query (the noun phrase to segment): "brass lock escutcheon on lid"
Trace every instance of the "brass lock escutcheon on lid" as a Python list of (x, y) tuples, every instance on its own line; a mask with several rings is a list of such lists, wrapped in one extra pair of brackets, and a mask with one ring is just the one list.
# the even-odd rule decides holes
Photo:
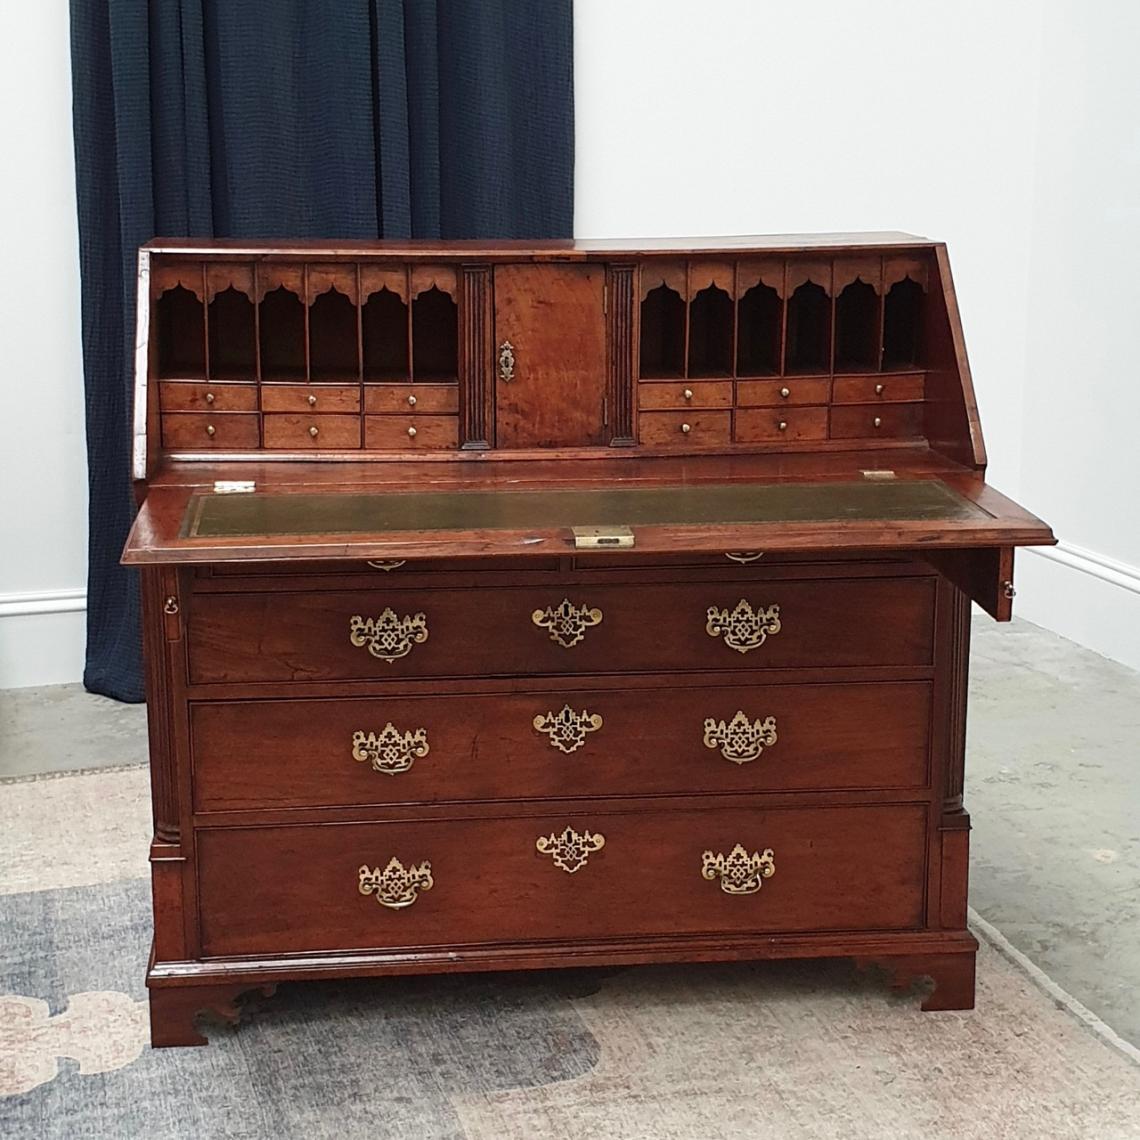
[(635, 535), (629, 526), (614, 526), (575, 526), (571, 528), (576, 549), (628, 549), (635, 547)]

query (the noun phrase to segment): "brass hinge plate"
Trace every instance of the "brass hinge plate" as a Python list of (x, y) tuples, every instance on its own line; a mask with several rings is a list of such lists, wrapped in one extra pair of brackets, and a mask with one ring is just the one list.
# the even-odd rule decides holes
[(572, 530), (576, 549), (600, 549), (633, 548), (635, 544), (634, 532), (628, 526), (574, 526)]
[(896, 472), (892, 469), (864, 469), (861, 473), (864, 479), (877, 481), (892, 480), (896, 478)]
[(228, 480), (220, 480), (214, 482), (213, 489), (213, 493), (218, 494), (251, 493), (255, 491), (256, 487), (256, 481)]

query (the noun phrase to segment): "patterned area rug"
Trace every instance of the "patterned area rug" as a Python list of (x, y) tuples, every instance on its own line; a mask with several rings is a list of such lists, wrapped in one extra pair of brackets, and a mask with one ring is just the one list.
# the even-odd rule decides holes
[(920, 1015), (915, 996), (896, 996), (844, 963), (782, 963), (365, 981), (281, 987), (276, 997), (250, 1006), (242, 1026), (210, 1028), (207, 1049), (150, 1050), (143, 979), (150, 934), (145, 855), (148, 835), (146, 774), (136, 768), (0, 784), (0, 1133), (11, 1140), (238, 1138), (368, 1140), (551, 1140), (604, 1137), (608, 1140), (800, 1140), (974, 1140), (1131, 1140), (1140, 1136), (1140, 1068), (1044, 993), (1025, 972), (986, 943), (979, 958), (977, 1011)]

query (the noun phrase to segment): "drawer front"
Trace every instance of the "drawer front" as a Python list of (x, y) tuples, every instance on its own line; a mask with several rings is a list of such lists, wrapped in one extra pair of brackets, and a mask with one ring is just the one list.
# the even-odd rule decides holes
[(396, 384), (392, 385), (365, 385), (365, 409), (366, 413), (391, 414), (454, 414), (458, 412), (458, 384)]
[(801, 378), (789, 377), (784, 379), (764, 380), (743, 380), (737, 382), (737, 405), (742, 406), (825, 405), (829, 400), (831, 382), (829, 378)]
[(838, 404), (855, 404), (879, 402), (903, 402), (922, 401), (924, 397), (925, 374), (906, 374), (885, 373), (871, 376), (835, 376), (833, 401)]
[(257, 388), (256, 384), (172, 382), (163, 382), (159, 384), (160, 404), (163, 412), (257, 412)]
[(198, 811), (564, 797), (846, 789), (920, 788), (926, 784), (930, 688), (928, 681), (866, 684), (764, 685), (643, 690), (589, 689), (549, 692), (314, 700), (208, 702), (191, 704), (195, 805)]
[(765, 408), (743, 409), (736, 411), (735, 438), (737, 442), (773, 442), (827, 439), (828, 430), (828, 410), (825, 406), (804, 408)]
[(359, 387), (352, 385), (315, 384), (311, 385), (279, 385), (267, 384), (262, 386), (262, 407), (264, 411), (278, 413), (300, 413), (305, 416), (333, 413), (358, 413), (360, 409)]
[(923, 403), (908, 404), (852, 405), (832, 408), (830, 435), (833, 439), (848, 438), (913, 438), (923, 436)]
[(355, 415), (318, 415), (306, 413), (302, 414), (269, 414), (264, 417), (265, 448), (300, 449), (354, 449), (360, 447), (360, 418)]
[(637, 813), (579, 813), (528, 817), (205, 830), (197, 832), (202, 951), (205, 956), (574, 940), (642, 935), (914, 929), (923, 922), (926, 810), (922, 805), (769, 810), (703, 809)]
[(196, 682), (378, 679), (438, 676), (567, 674), (641, 671), (880, 665), (927, 665), (931, 661), (934, 577), (860, 580), (733, 582), (675, 585), (593, 585), (490, 587), (477, 590), (404, 590), (386, 586), (351, 592), (200, 594), (193, 596), (188, 619), (190, 678)]
[(458, 418), (451, 416), (413, 415), (367, 415), (365, 419), (365, 437), (366, 447), (376, 449), (414, 450), (424, 448), (453, 448), (458, 446)]
[(639, 436), (642, 444), (652, 446), (677, 445), (702, 445), (725, 444), (730, 442), (732, 413), (728, 411), (703, 411), (698, 409), (693, 411), (659, 412), (643, 412), (639, 414)]
[(260, 445), (259, 416), (255, 414), (243, 414), (235, 413), (217, 414), (210, 413), (195, 413), (167, 414), (162, 415), (162, 436), (164, 448), (197, 451), (213, 449), (234, 450), (254, 449)]
[(638, 406), (643, 409), (728, 408), (733, 404), (733, 388), (731, 380), (723, 381), (645, 381), (638, 384)]

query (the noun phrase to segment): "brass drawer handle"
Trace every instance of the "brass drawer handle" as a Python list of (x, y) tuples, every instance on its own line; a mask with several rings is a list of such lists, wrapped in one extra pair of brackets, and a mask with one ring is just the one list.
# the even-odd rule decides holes
[(380, 570), (388, 572), (399, 568), (406, 564), (406, 560), (368, 560), (366, 565)]
[(355, 731), (352, 738), (352, 757), (359, 762), (369, 762), (373, 771), (393, 775), (407, 771), (413, 766), (415, 759), (425, 757), (430, 751), (426, 730), (422, 727), (401, 733), (389, 720), (380, 733)]
[(420, 891), (430, 891), (434, 884), (430, 862), (426, 860), (417, 865), (411, 864), (406, 868), (396, 857), (392, 857), (382, 872), (377, 866), (370, 870), (366, 864), (358, 869), (359, 894), (366, 896), (374, 893), (379, 904), (392, 909), (405, 909), (416, 902)]
[(741, 599), (732, 611), (711, 606), (707, 611), (706, 632), (713, 637), (723, 636), (726, 645), (742, 654), (762, 646), (769, 635), (776, 635), (781, 631), (780, 610), (778, 603), (756, 609), (745, 599)]
[(729, 551), (731, 552), (725, 552), (725, 557), (737, 563), (746, 564), (757, 561), (764, 556), (764, 552)]
[(588, 628), (598, 625), (602, 621), (603, 615), (601, 609), (575, 606), (567, 597), (556, 606), (532, 612), (532, 621), (537, 627), (548, 629), (550, 638), (566, 649), (582, 641)]
[(719, 880), (721, 889), (724, 893), (732, 895), (745, 895), (755, 893), (761, 889), (762, 881), (773, 876), (776, 871), (773, 849), (764, 849), (762, 853), (755, 851), (749, 854), (744, 846), (738, 843), (732, 849), (728, 856), (708, 850), (703, 853), (701, 872), (703, 878), (710, 881)]
[(710, 749), (718, 749), (724, 758), (739, 765), (758, 759), (766, 747), (770, 747), (777, 742), (776, 718), (772, 716), (751, 721), (742, 710), (738, 710), (728, 722), (709, 718), (704, 721), (704, 745)]
[(591, 833), (587, 830), (580, 834), (569, 826), (560, 834), (552, 833), (548, 836), (541, 836), (536, 839), (536, 848), (539, 853), (551, 855), (555, 866), (570, 874), (574, 873), (587, 864), (590, 855), (602, 849), (605, 844), (605, 836), (599, 833)]
[(512, 343), (506, 339), (500, 346), (498, 355), (499, 367), (499, 377), (504, 382), (511, 382), (514, 378), (515, 358)]
[(407, 655), (416, 644), (421, 644), (429, 638), (425, 612), (420, 612), (412, 615), (398, 616), (389, 606), (378, 617), (365, 619), (362, 615), (352, 615), (350, 619), (350, 641), (353, 646), (366, 647), (372, 656), (391, 662)]
[(532, 723), (535, 730), (548, 736), (550, 746), (568, 754), (572, 753), (585, 743), (587, 734), (599, 730), (603, 725), (603, 719), (599, 714), (591, 713), (584, 709), (580, 712), (576, 712), (567, 704), (557, 713), (552, 711), (535, 716)]

